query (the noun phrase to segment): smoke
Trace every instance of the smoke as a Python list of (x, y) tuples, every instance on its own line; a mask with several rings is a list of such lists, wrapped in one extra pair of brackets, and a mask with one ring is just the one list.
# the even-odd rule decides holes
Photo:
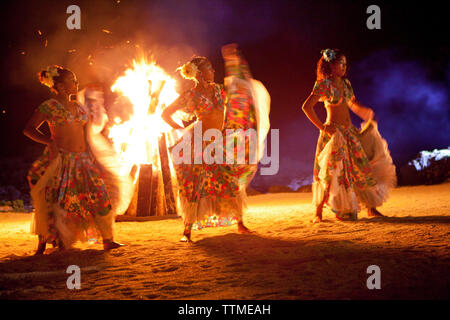
[[(4, 16), (0, 22), (1, 29), (10, 32), (3, 36), (6, 50), (2, 52), (2, 79), (5, 92), (1, 104), (7, 107), (12, 120), (23, 122), (24, 106), (30, 110), (37, 106), (30, 104), (49, 94), (37, 81), (36, 73), (50, 64), (59, 64), (74, 71), (82, 87), (91, 82), (101, 82), (109, 86), (129, 66), (133, 59), (152, 56), (168, 73), (177, 76), (175, 69), (195, 54), (209, 56), (216, 68), (219, 83), (221, 67), (220, 48), (224, 43), (235, 42), (248, 47), (250, 66), (254, 68), (254, 74), (268, 86), (272, 98), (272, 127), (280, 129), (280, 169), (277, 176), (268, 176), (260, 179), (276, 179), (276, 184), (289, 184), (291, 179), (312, 173), (312, 169), (318, 132), (299, 109), (299, 105), (312, 87), (313, 83), (308, 84), (305, 91), (304, 80), (313, 68), (305, 69), (308, 54), (321, 42), (338, 33), (316, 22), (312, 5), (306, 4), (300, 10), (287, 5), (276, 5), (274, 1), (194, 0), (115, 1), (111, 0), (81, 1), (35, 1), (16, 0), (13, 5), (1, 5)], [(350, 55), (350, 78), (357, 98), (364, 104), (374, 109), (378, 119), (380, 132), (388, 142), (395, 162), (406, 162), (420, 151), (446, 148), (449, 144), (450, 129), (448, 125), (450, 118), (449, 97), (450, 65), (447, 59), (442, 67), (444, 82), (432, 80), (429, 67), (415, 58), (401, 58), (406, 55), (391, 49), (375, 53), (355, 63)], [(68, 30), (66, 26), (67, 6), (77, 4), (81, 10), (81, 30)], [(23, 92), (20, 97), (9, 93), (11, 87), (18, 92)], [(317, 107), (318, 115), (324, 120), (323, 108)], [(265, 45), (268, 38), (283, 40)], [(336, 41), (351, 41), (347, 37), (336, 37)], [(14, 126), (14, 121), (7, 121), (8, 126)], [(287, 14), (296, 10), (295, 16)]]
[[(312, 179), (315, 150), (319, 132), (313, 125), (308, 124), (308, 121), (301, 110), (295, 118), (290, 118), (290, 121), (286, 121), (280, 126), (279, 153), (279, 170), (277, 174), (273, 176), (256, 175), (252, 182), (251, 186), (260, 191), (266, 192), (271, 185), (288, 185), (295, 190), (303, 184), (308, 184)], [(272, 122), (271, 128), (275, 128)], [(274, 143), (274, 141), (270, 141), (270, 145)], [(273, 150), (271, 147), (269, 150)]]
[[(153, 56), (160, 65), (170, 73), (194, 54), (212, 56), (213, 60), (220, 57), (220, 47), (229, 41), (244, 44), (259, 40), (274, 31), (278, 22), (274, 15), (275, 10), (271, 1), (243, 2), (220, 0), (209, 1), (195, 0), (186, 1), (168, 0), (159, 0), (150, 2), (98, 0), (94, 2), (85, 0), (74, 3), (70, 1), (56, 1), (22, 2), (7, 10), (10, 18), (2, 22), (3, 27), (16, 29), (21, 36), (9, 39), (10, 47), (6, 60), (10, 63), (4, 67), (8, 74), (9, 84), (13, 85), (29, 87), (30, 81), (36, 82), (36, 74), (50, 64), (57, 64), (73, 70), (78, 77), (81, 84), (94, 81), (107, 82), (118, 76), (131, 61), (138, 56)], [(73, 4), (79, 5), (81, 12), (81, 30), (69, 30), (66, 26), (66, 20), (71, 15), (66, 13), (67, 7)], [(21, 24), (16, 22), (18, 16), (21, 16)]]
[[(433, 80), (431, 69), (422, 61), (402, 58), (399, 50), (386, 50), (373, 54), (355, 65), (351, 71), (351, 80), (354, 88), (356, 97), (364, 104), (374, 109), (378, 120), (381, 133), (387, 140), (394, 157), (400, 162), (408, 161), (408, 158), (422, 150), (428, 150), (444, 148), (450, 144), (450, 128), (448, 124), (450, 120), (449, 95), (450, 93), (448, 83), (443, 83)], [(447, 59), (444, 69), (450, 65)]]
[[(444, 60), (444, 82), (434, 81), (432, 68), (425, 63), (423, 58), (404, 58), (405, 54), (394, 49), (374, 53), (358, 62), (350, 62), (349, 76), (357, 98), (362, 104), (372, 108), (375, 112), (381, 135), (387, 140), (391, 154), (396, 165), (400, 166), (411, 160), (421, 151), (447, 148), (450, 144), (450, 113), (449, 98), (450, 62)], [(318, 131), (300, 110), (294, 119), (290, 117), (280, 122), (280, 169), (277, 176), (257, 176), (253, 184), (258, 187), (262, 185), (267, 186), (275, 184), (280, 185), (292, 185), (298, 180), (304, 181), (312, 176), (315, 151), (318, 135)], [(324, 109), (318, 105), (315, 110), (321, 120), (325, 122), (325, 114)], [(358, 127), (361, 121), (357, 116), (352, 115), (352, 122)], [(277, 107), (272, 104), (272, 109)]]
[(177, 43), (166, 39), (166, 41), (156, 41), (160, 34), (164, 35), (165, 27), (146, 22), (147, 8), (141, 3), (140, 7), (119, 4), (113, 1), (97, 1), (93, 4), (87, 1), (82, 1), (78, 4), (81, 10), (81, 30), (69, 30), (66, 26), (66, 19), (70, 16), (65, 12), (69, 3), (62, 1), (57, 3), (35, 5), (27, 4), (29, 16), (23, 17), (29, 22), (22, 27), (24, 41), (15, 39), (9, 53), (8, 59), (13, 66), (6, 69), (9, 74), (9, 84), (20, 86), (29, 86), (31, 81), (36, 82), (36, 73), (51, 64), (58, 64), (74, 71), (82, 84), (97, 81), (111, 83), (126, 67), (135, 58), (152, 56), (166, 65), (169, 70), (173, 71), (177, 62), (186, 59), (196, 51), (186, 43)]

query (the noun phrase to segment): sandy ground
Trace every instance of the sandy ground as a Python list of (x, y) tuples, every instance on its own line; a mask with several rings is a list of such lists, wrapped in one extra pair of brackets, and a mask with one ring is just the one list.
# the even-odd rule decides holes
[[(257, 232), (249, 235), (237, 234), (235, 226), (193, 232), (193, 244), (178, 243), (183, 226), (180, 218), (141, 222), (120, 222), (116, 224), (117, 240), (128, 246), (106, 253), (99, 244), (81, 246), (66, 253), (48, 249), (43, 257), (32, 256), (36, 246), (36, 237), (28, 233), (31, 215), (24, 213), (0, 213), (0, 299), (224, 299), (443, 299), (450, 299), (450, 252), (449, 248), (450, 222), (450, 183), (432, 186), (402, 187), (394, 190), (391, 198), (380, 210), (390, 218), (367, 218), (366, 211), (361, 212), (357, 222), (338, 222), (330, 211), (325, 210), (323, 224), (313, 225), (309, 222), (312, 217), (311, 193), (291, 193), (258, 195), (249, 198), (249, 213), (245, 216), (248, 227)], [(81, 266), (81, 290), (69, 290), (66, 285), (68, 265)], [(366, 285), (367, 269), (371, 265), (378, 265), (381, 270), (381, 290), (369, 290)]]

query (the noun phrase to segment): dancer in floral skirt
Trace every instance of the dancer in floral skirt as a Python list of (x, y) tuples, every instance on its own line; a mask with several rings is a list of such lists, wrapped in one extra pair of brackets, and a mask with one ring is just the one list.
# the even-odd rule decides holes
[[(89, 150), (86, 136), (85, 127), (89, 120), (88, 113), (77, 101), (72, 101), (71, 97), (78, 93), (78, 83), (74, 73), (67, 69), (57, 66), (51, 66), (39, 73), (41, 83), (48, 86), (57, 96), (45, 101), (35, 110), (23, 133), (35, 141), (47, 145), (42, 155), (31, 167), (28, 177), (33, 203), (35, 210), (32, 221), (32, 232), (40, 237), (36, 254), (43, 254), (47, 243), (52, 243), (62, 249), (71, 247), (75, 242), (103, 238), (103, 245), (106, 250), (122, 246), (113, 240), (114, 215), (113, 205), (103, 180), (101, 170)], [(50, 136), (44, 135), (39, 129), (43, 122), (47, 122), (51, 132)]]
[[(182, 241), (191, 241), (191, 229), (201, 229), (206, 227), (227, 226), (237, 223), (239, 232), (244, 233), (251, 232), (243, 223), (246, 198), (245, 188), (255, 174), (260, 148), (268, 130), (268, 110), (270, 101), (267, 92), (260, 83), (258, 88), (251, 82), (247, 64), (238, 51), (236, 45), (223, 46), (223, 52), (227, 74), (225, 86), (214, 83), (214, 71), (208, 59), (204, 57), (195, 57), (179, 68), (183, 77), (194, 81), (195, 87), (185, 92), (172, 104), (163, 111), (162, 118), (174, 128), (179, 129), (183, 128), (170, 117), (178, 110), (196, 116), (197, 120), (186, 132), (181, 141), (172, 148), (172, 155), (182, 156), (187, 150), (190, 155), (185, 154), (187, 161), (174, 165), (177, 175), (179, 190), (179, 207), (185, 226)], [(234, 138), (238, 139), (244, 132), (235, 132), (238, 129), (246, 130), (251, 129), (254, 134), (244, 138), (246, 145), (241, 144), (233, 145)], [(234, 156), (232, 161), (226, 161), (226, 149), (230, 150), (232, 155), (243, 153), (245, 159), (240, 162)], [(215, 132), (217, 140), (202, 138), (211, 132)], [(183, 141), (188, 141), (188, 147), (179, 152), (178, 146), (182, 145)], [(199, 147), (194, 144), (197, 132), (201, 134)], [(253, 144), (254, 154), (251, 154), (248, 144)], [(208, 161), (204, 156), (206, 152), (214, 161)], [(265, 101), (256, 105), (255, 101)], [(258, 126), (259, 118), (263, 124)]]
[[(355, 220), (362, 204), (367, 208), (369, 216), (376, 217), (383, 216), (376, 208), (386, 201), (390, 191), (396, 184), (395, 167), (392, 162), (386, 141), (381, 137), (373, 120), (374, 114), (372, 109), (364, 106), (356, 100), (349, 80), (345, 77), (347, 70), (347, 61), (346, 56), (336, 49), (327, 49), (322, 51), (322, 56), (318, 62), (317, 73), (317, 80), (310, 95), (304, 103), (302, 109), (313, 124), (321, 131), (317, 145), (314, 167), (313, 202), (316, 207), (316, 215), (313, 222), (321, 222), (323, 206), (328, 205), (339, 220)], [(322, 123), (314, 111), (314, 106), (318, 101), (323, 101), (327, 112), (326, 122)], [(363, 123), (366, 130), (358, 131), (351, 122), (349, 109), (367, 122)]]

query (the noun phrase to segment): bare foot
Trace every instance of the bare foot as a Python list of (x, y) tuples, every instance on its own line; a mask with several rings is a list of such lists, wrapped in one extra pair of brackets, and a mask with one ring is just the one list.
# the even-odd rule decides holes
[(109, 250), (118, 248), (124, 246), (124, 244), (122, 244), (115, 242), (111, 240), (104, 240), (103, 242), (104, 250), (108, 251)]
[(319, 223), (323, 222), (322, 215), (323, 207), (325, 203), (323, 200), (316, 208), (316, 214), (314, 219), (310, 221), (311, 223), (316, 224), (314, 223)]
[(46, 242), (39, 242), (37, 250), (34, 255), (36, 256), (39, 255), (43, 255), (46, 248)]
[(319, 223), (323, 222), (322, 215), (321, 213), (317, 214), (316, 212), (316, 215), (314, 219), (310, 221), (312, 222), (310, 223), (316, 224), (314, 223)]
[(192, 243), (191, 237), (191, 233), (189, 232), (187, 232), (185, 231), (181, 239), (180, 238), (180, 242), (188, 242)]
[(368, 210), (368, 216), (371, 217), (387, 217), (385, 216), (379, 212), (376, 208), (371, 208), (369, 209)]
[(243, 234), (247, 234), (254, 233), (254, 232), (250, 230), (244, 225), (242, 221), (238, 222), (238, 232)]
[(183, 235), (181, 239), (180, 238), (180, 242), (192, 243), (192, 241), (190, 237), (190, 236)]
[(357, 221), (357, 213), (354, 213), (348, 212), (346, 213), (341, 214), (337, 213), (335, 215), (337, 220), (342, 221)]

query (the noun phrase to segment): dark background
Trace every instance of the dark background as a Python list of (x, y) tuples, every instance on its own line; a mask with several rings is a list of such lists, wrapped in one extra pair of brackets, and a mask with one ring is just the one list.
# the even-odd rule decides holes
[[(80, 82), (80, 88), (91, 81), (100, 81), (108, 85), (112, 84), (130, 62), (140, 54), (153, 55), (157, 62), (169, 73), (175, 75), (175, 69), (194, 54), (204, 55), (210, 58), (216, 70), (216, 82), (223, 82), (223, 64), (220, 54), (220, 46), (232, 42), (239, 43), (255, 78), (263, 82), (271, 94), (271, 127), (280, 130), (280, 170), (276, 176), (257, 177), (253, 184), (290, 184), (293, 179), (311, 177), (318, 131), (308, 120), (300, 108), (315, 82), (315, 67), (323, 48), (339, 48), (346, 52), (349, 63), (348, 76), (352, 83), (357, 99), (375, 110), (381, 134), (388, 141), (395, 164), (401, 166), (416, 156), (419, 151), (450, 147), (449, 109), (450, 51), (445, 2), (369, 1), (227, 1), (223, 0), (93, 1), (71, 1), (9, 1), (1, 3), (1, 88), (0, 97), (1, 141), (0, 156), (8, 160), (2, 171), (20, 171), (14, 181), (3, 181), (13, 178), (3, 177), (1, 183), (14, 185), (25, 181), (25, 171), (17, 169), (16, 163), (21, 162), (26, 168), (42, 151), (44, 147), (23, 136), (22, 130), (33, 109), (50, 96), (48, 89), (38, 83), (36, 73), (50, 64), (62, 65), (74, 71)], [(381, 9), (381, 30), (370, 30), (366, 27), (367, 7), (376, 3)], [(67, 30), (67, 6), (77, 4), (81, 9), (81, 30)], [(325, 118), (325, 109), (319, 104), (316, 109), (321, 119)], [(359, 121), (355, 116), (353, 124), (358, 125)]]

